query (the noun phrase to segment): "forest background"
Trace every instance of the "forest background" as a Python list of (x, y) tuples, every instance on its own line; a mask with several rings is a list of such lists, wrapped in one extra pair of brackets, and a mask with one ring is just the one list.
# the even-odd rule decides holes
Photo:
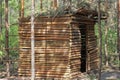
[[(118, 11), (117, 0), (101, 0), (101, 12), (105, 14), (107, 17), (107, 19), (101, 21), (102, 33), (102, 56), (103, 60), (102, 64), (102, 69), (106, 68), (107, 67), (114, 68), (118, 68), (120, 63), (119, 64), (118, 47), (117, 41), (118, 37), (118, 22), (117, 24), (118, 18)], [(18, 31), (19, 21), (18, 21), (20, 13), (20, 0), (8, 0), (9, 4), (8, 5), (8, 12), (9, 29), (8, 27), (9, 33), (9, 49), (10, 47), (9, 53), (10, 61), (12, 65), (11, 65), (10, 69), (13, 74), (16, 70), (17, 70), (18, 66), (18, 63), (17, 63), (19, 55), (18, 52), (19, 54), (18, 46), (19, 48), (18, 40), (19, 36), (18, 35)], [(5, 31), (5, 0), (0, 0), (0, 71), (5, 71), (5, 63), (6, 51), (5, 46), (6, 42)], [(53, 0), (35, 0), (35, 11), (36, 15), (43, 14), (41, 13), (46, 13), (48, 16), (53, 15), (57, 14), (56, 13), (52, 13), (52, 11), (54, 7), (52, 6), (53, 4)], [(92, 9), (98, 11), (98, 1), (96, 0), (71, 0), (71, 6), (73, 9), (73, 10), (78, 8), (81, 7), (89, 9)], [(31, 0), (25, 0), (25, 7), (24, 12), (25, 17), (29, 16), (31, 13)], [(60, 11), (67, 7), (69, 4), (69, 0), (58, 0), (58, 8), (56, 12)], [(98, 25), (97, 23), (95, 27), (96, 29), (96, 34), (99, 41), (99, 36)], [(5, 75), (1, 76), (0, 77), (5, 77), (3, 76)], [(65, 1), (65, 3), (62, 2)], [(18, 75), (16, 74), (14, 74), (14, 75)], [(98, 46), (99, 48), (99, 45)]]

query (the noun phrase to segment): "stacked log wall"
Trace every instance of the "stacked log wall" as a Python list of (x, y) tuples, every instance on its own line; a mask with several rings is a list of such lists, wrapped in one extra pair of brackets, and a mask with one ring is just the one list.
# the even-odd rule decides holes
[(72, 78), (79, 77), (81, 72), (80, 71), (81, 65), (80, 67), (81, 61), (80, 63), (81, 53), (81, 34), (79, 28), (80, 27), (76, 24), (73, 24), (71, 29), (72, 35), (71, 39), (72, 39), (71, 53), (71, 63), (70, 67), (71, 65), (71, 70)]
[(87, 25), (87, 59), (88, 71), (91, 70), (93, 70), (98, 69), (99, 63), (99, 57), (98, 53), (97, 40), (97, 36), (95, 34), (95, 30), (93, 26), (95, 25)]
[[(40, 17), (40, 20), (39, 18), (35, 19), (35, 57), (35, 76), (37, 77), (48, 78), (52, 77), (53, 78), (68, 78), (72, 77), (71, 74), (78, 73), (79, 73), (80, 65), (79, 67), (80, 63), (79, 57), (80, 59), (80, 54), (79, 49), (80, 51), (80, 45), (77, 44), (80, 43), (79, 38), (80, 40), (80, 35), (77, 27), (73, 27), (72, 35), (69, 34), (71, 34), (70, 27), (72, 27), (72, 26), (69, 25), (70, 21), (69, 22), (70, 18), (69, 17), (55, 18), (56, 19)], [(18, 72), (20, 77), (30, 77), (31, 75), (31, 44), (30, 46), (31, 40), (31, 29), (31, 25), (29, 21), (30, 20), (22, 20), (19, 29), (19, 41), (20, 49), (19, 68)], [(71, 40), (72, 42), (72, 47), (70, 47), (69, 42), (70, 44), (70, 39), (73, 39)], [(74, 35), (77, 33), (79, 35)], [(71, 37), (71, 36), (75, 36), (72, 38)], [(75, 39), (76, 38), (78, 39)]]

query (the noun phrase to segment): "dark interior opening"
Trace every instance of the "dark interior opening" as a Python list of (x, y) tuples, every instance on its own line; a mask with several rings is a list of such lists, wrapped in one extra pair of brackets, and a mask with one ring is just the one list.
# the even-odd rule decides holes
[(81, 68), (80, 71), (82, 72), (86, 72), (86, 56), (87, 58), (86, 53), (86, 25), (80, 25), (79, 29), (80, 27), (81, 37), (81, 57), (80, 62), (81, 60), (81, 66), (80, 64)]

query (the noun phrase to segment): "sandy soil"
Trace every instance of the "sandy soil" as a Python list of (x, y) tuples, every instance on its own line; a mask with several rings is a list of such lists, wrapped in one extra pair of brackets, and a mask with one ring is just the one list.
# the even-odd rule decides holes
[[(114, 71), (116, 70), (112, 71), (103, 71), (101, 76), (101, 80), (120, 80), (120, 71), (118, 70)], [(85, 73), (83, 74), (82, 74), (80, 79), (78, 80), (98, 80), (95, 75), (99, 75), (96, 73), (97, 74), (89, 73), (89, 75)], [(9, 80), (5, 78), (1, 79), (0, 80)], [(21, 80), (19, 79), (12, 79), (14, 78), (10, 79), (11, 80)]]

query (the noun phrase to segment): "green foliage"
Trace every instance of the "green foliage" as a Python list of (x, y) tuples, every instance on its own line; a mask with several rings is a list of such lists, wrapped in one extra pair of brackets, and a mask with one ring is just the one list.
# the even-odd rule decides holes
[[(9, 35), (18, 35), (18, 24), (15, 23), (18, 23), (19, 11), (18, 12), (19, 8), (19, 7), (18, 3), (19, 5), (18, 1), (20, 0), (10, 0), (9, 3), (9, 24), (10, 24), (9, 28), (10, 26), (9, 31)], [(10, 53), (10, 58), (16, 58), (14, 57), (19, 58), (17, 57), (18, 55), (18, 51), (11, 49), (14, 48), (18, 48), (18, 36), (9, 36), (9, 45), (10, 51), (9, 49)], [(4, 58), (6, 54), (5, 47), (5, 26), (3, 26), (4, 25), (6, 24), (3, 24), (2, 27), (3, 27), (2, 30), (1, 34), (0, 35), (0, 57), (2, 60), (3, 56)], [(2, 14), (2, 22), (4, 22), (5, 15), (4, 14), (4, 0), (2, 3), (2, 9), (0, 6), (0, 11)], [(14, 24), (16, 25), (13, 25)]]
[(9, 35), (12, 35), (10, 36), (9, 37), (9, 41), (10, 53), (10, 57), (14, 59), (17, 58), (18, 58), (18, 49), (15, 49), (19, 47), (18, 44), (18, 25), (13, 25), (15, 26), (10, 26)]
[[(107, 16), (107, 19), (101, 21), (102, 33), (102, 51), (103, 57), (102, 55), (103, 59), (103, 62), (106, 62), (106, 58), (108, 58), (110, 64), (114, 64), (118, 66), (118, 57), (114, 57), (118, 55), (117, 50), (117, 36), (118, 38), (117, 33), (117, 26), (118, 28), (117, 23), (117, 16), (118, 18), (117, 13), (117, 0), (108, 0), (107, 6), (105, 1), (101, 2), (101, 10), (105, 12)], [(96, 25), (96, 34), (98, 37), (99, 40), (99, 36), (98, 25)], [(107, 44), (107, 49), (106, 51), (105, 44)], [(107, 52), (107, 57), (106, 55)], [(114, 59), (115, 58), (117, 59)]]
[(5, 32), (4, 29), (0, 35), (0, 59), (2, 59), (5, 55), (5, 49), (4, 51), (5, 45), (5, 41), (4, 43), (5, 39), (5, 35), (4, 32)]

